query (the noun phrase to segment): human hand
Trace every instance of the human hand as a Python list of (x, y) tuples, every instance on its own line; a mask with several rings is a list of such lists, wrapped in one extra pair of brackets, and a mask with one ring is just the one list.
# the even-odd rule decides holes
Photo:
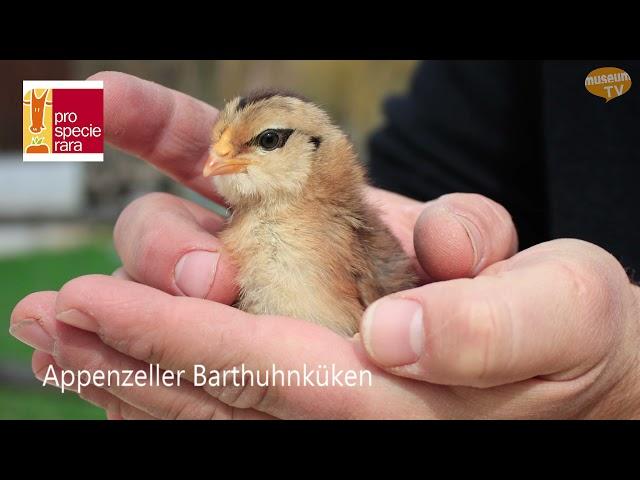
[[(114, 233), (115, 246), (124, 266), (114, 273), (115, 277), (140, 282), (171, 294), (207, 299), (226, 304), (233, 303), (237, 293), (233, 280), (233, 268), (215, 235), (222, 225), (223, 219), (214, 213), (189, 201), (165, 194), (151, 194), (137, 200), (127, 207), (118, 220)], [(94, 77), (105, 81), (105, 119), (107, 140), (116, 146), (141, 157), (171, 177), (213, 200), (220, 201), (210, 183), (202, 181), (201, 170), (208, 153), (209, 135), (217, 114), (215, 109), (177, 92), (124, 74), (106, 73)], [(55, 305), (60, 296), (55, 292), (38, 292), (24, 299), (16, 308), (12, 317), (12, 332), (39, 350), (34, 355), (34, 370), (41, 379), (48, 365), (55, 364), (56, 368), (78, 369), (97, 364), (103, 355), (103, 365), (142, 365), (113, 351), (74, 328), (66, 327), (55, 320)], [(203, 403), (223, 417), (233, 410), (215, 401), (204, 402), (200, 391), (190, 388), (161, 393), (151, 390), (121, 389), (108, 391), (90, 387), (83, 390), (82, 396), (112, 411), (120, 408), (139, 417), (146, 417), (149, 410), (159, 417), (171, 417), (176, 411), (166, 408), (167, 403), (186, 405), (180, 415), (202, 417)], [(379, 205), (388, 222), (413, 257), (412, 228), (421, 207), (420, 203), (382, 190), (370, 189), (371, 201)], [(142, 398), (153, 394), (153, 402), (148, 406)], [(83, 342), (83, 349), (74, 349), (74, 342)], [(109, 287), (105, 287), (101, 292), (109, 294)], [(123, 401), (117, 394), (125, 397), (130, 403)]]
[[(36, 318), (52, 338), (46, 342), (29, 341), (41, 351), (34, 353), (34, 369), (39, 375), (51, 364), (58, 369), (119, 370), (145, 369), (145, 363), (159, 363), (163, 369), (191, 371), (196, 362), (210, 370), (223, 370), (245, 363), (247, 370), (265, 372), (273, 365), (282, 370), (303, 370), (303, 366), (335, 365), (337, 370), (372, 371), (372, 386), (290, 387), (277, 384), (264, 388), (253, 386), (217, 388), (184, 385), (180, 387), (84, 388), (83, 397), (106, 408), (112, 416), (130, 418), (393, 418), (623, 418), (637, 415), (638, 391), (636, 343), (638, 339), (638, 288), (627, 283), (623, 270), (607, 253), (588, 243), (574, 240), (559, 240), (534, 247), (482, 270), (475, 278), (432, 283), (391, 297), (417, 300), (423, 306), (424, 344), (426, 350), (410, 366), (392, 367), (413, 360), (399, 355), (413, 352), (406, 327), (404, 339), (393, 326), (403, 324), (402, 312), (416, 318), (406, 305), (387, 307), (382, 299), (366, 312), (376, 317), (386, 309), (393, 322), (382, 321), (382, 334), (377, 321), (365, 320), (361, 334), (379, 369), (367, 357), (358, 338), (345, 339), (322, 327), (289, 318), (250, 315), (217, 302), (168, 295), (144, 285), (103, 276), (85, 276), (65, 284), (60, 293), (44, 292), (27, 297), (14, 311), (12, 325), (23, 325), (24, 318)], [(479, 199), (451, 195), (427, 205), (415, 231), (429, 230), (450, 200), (464, 201)], [(419, 253), (437, 264), (437, 249)], [(495, 228), (486, 231), (476, 216), (479, 240)], [(501, 221), (486, 210), (489, 222)], [(488, 246), (475, 243), (476, 253)]]
[[(366, 310), (360, 330), (369, 359), (390, 373), (445, 387), (467, 404), (449, 418), (637, 418), (640, 414), (640, 371), (637, 348), (640, 337), (640, 287), (632, 284), (620, 263), (610, 254), (594, 244), (574, 239), (561, 239), (542, 243), (513, 255), (517, 242), (515, 228), (505, 210), (483, 197), (456, 194), (446, 195), (427, 207), (416, 222), (414, 242), (420, 264), (435, 282), (378, 300)], [(466, 241), (449, 235), (443, 226), (458, 223), (467, 236)], [(470, 260), (463, 268), (455, 259), (460, 252)], [(450, 251), (450, 262), (443, 259), (443, 250)]]
[[(427, 279), (439, 280), (479, 275), (474, 279), (435, 283), (391, 297), (414, 298), (424, 303), (424, 324), (428, 329), (429, 369), (424, 369), (426, 355), (421, 356), (416, 367), (392, 368), (393, 376), (374, 366), (356, 341), (345, 339), (312, 324), (279, 317), (255, 317), (210, 301), (174, 297), (124, 280), (92, 276), (73, 280), (59, 294), (44, 292), (30, 296), (17, 306), (11, 319), (18, 336), (20, 320), (36, 317), (50, 337), (39, 337), (33, 369), (41, 371), (50, 364), (72, 369), (142, 368), (145, 360), (172, 369), (203, 363), (213, 370), (243, 361), (251, 369), (265, 369), (270, 361), (283, 369), (322, 364), (357, 370), (364, 368), (372, 370), (373, 387), (308, 388), (275, 386), (265, 389), (133, 388), (84, 390), (85, 397), (129, 418), (236, 417), (273, 415), (284, 418), (394, 417), (448, 418), (630, 415), (630, 406), (617, 399), (635, 395), (635, 359), (622, 331), (637, 339), (637, 287), (631, 287), (616, 261), (595, 246), (576, 241), (549, 242), (502, 261), (516, 251), (515, 231), (504, 209), (478, 196), (452, 195), (428, 204), (424, 211), (421, 204), (387, 192), (371, 191), (385, 206), (383, 218), (394, 218), (391, 227), (411, 255), (415, 221), (415, 248)], [(212, 242), (219, 220), (187, 203), (178, 206), (172, 197), (155, 195), (128, 209), (132, 222), (117, 243), (126, 270), (136, 279), (177, 295), (173, 264), (185, 250), (170, 247), (181, 242), (140, 242), (137, 254), (127, 255), (127, 244), (136, 245), (132, 239), (164, 237), (144, 234), (154, 225), (144, 218), (181, 217), (178, 212), (191, 211), (191, 229), (203, 233), (197, 218), (206, 220), (207, 241)], [(521, 308), (539, 323), (526, 322), (521, 314), (519, 337), (498, 337), (491, 329), (494, 324), (507, 331), (489, 307), (498, 290), (505, 296), (513, 283), (514, 303), (531, 300)], [(366, 321), (362, 333), (377, 363), (389, 366), (388, 344), (402, 347), (403, 339), (389, 330), (381, 344), (378, 321), (374, 330)], [(99, 333), (99, 337), (53, 320), (57, 312), (70, 306), (91, 314), (95, 323), (80, 322), (68, 316), (60, 320)], [(217, 273), (205, 297), (227, 302), (235, 296), (224, 276)], [(498, 365), (509, 372), (496, 373), (491, 369), (496, 361), (483, 360), (482, 353), (493, 354), (494, 348), (486, 349), (489, 343), (500, 353), (512, 345), (519, 357)], [(572, 312), (560, 304), (584, 298), (593, 287), (617, 308), (602, 308), (602, 298)], [(588, 307), (610, 314), (597, 329), (605, 339), (584, 332), (596, 322), (580, 323)], [(171, 259), (152, 269), (148, 260), (168, 251)], [(579, 365), (576, 371), (566, 370), (560, 350)], [(394, 375), (407, 375), (443, 385), (404, 379)], [(386, 308), (382, 300), (370, 309), (379, 314)], [(168, 173), (188, 183), (189, 173)], [(563, 371), (547, 372), (551, 364), (563, 366)], [(148, 215), (132, 215), (146, 207)], [(189, 232), (188, 222), (176, 223)], [(552, 344), (558, 338), (566, 343)]]

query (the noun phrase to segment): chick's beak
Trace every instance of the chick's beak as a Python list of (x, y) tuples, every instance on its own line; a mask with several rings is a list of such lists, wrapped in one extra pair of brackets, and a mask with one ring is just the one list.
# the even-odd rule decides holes
[(213, 145), (210, 151), (209, 157), (203, 169), (203, 176), (205, 177), (238, 173), (245, 173), (249, 164), (248, 160), (232, 157), (233, 148), (229, 139), (228, 131), (225, 131), (218, 142)]
[(210, 154), (209, 158), (203, 170), (203, 176), (205, 177), (238, 173), (245, 173), (249, 164), (246, 160), (232, 158), (224, 159), (218, 157), (214, 154)]

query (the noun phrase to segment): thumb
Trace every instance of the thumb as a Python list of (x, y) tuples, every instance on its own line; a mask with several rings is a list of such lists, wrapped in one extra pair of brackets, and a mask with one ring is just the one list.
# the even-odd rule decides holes
[(507, 210), (499, 204), (481, 195), (465, 193), (446, 194), (427, 204), (416, 222), (414, 230), (414, 245), (417, 259), (430, 279), (437, 281), (475, 276), (487, 266), (510, 257), (517, 251), (518, 239), (515, 227)]
[(564, 239), (539, 244), (495, 265), (475, 278), (436, 282), (379, 299), (366, 309), (361, 326), (362, 343), (373, 361), (392, 373), (439, 384), (488, 387), (542, 376), (558, 380), (576, 378), (589, 370), (614, 348), (620, 320), (628, 317), (636, 308), (629, 296), (629, 285), (625, 272), (615, 258), (594, 245), (576, 240)]

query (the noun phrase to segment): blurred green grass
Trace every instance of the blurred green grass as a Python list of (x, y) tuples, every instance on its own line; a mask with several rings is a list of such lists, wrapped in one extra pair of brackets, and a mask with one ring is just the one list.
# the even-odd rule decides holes
[[(23, 365), (29, 369), (32, 349), (19, 342), (8, 334), (9, 319), (12, 309), (20, 299), (32, 292), (43, 290), (57, 290), (68, 281), (75, 277), (92, 273), (110, 274), (120, 263), (109, 239), (98, 237), (94, 243), (73, 249), (58, 251), (44, 251), (0, 260), (0, 312), (4, 318), (4, 326), (0, 330), (0, 361)], [(84, 402), (73, 393), (61, 394), (50, 388), (22, 389), (0, 384), (0, 419), (86, 419), (105, 418), (104, 413), (99, 409)]]
[(51, 387), (44, 387), (38, 390), (13, 388), (2, 386), (0, 390), (0, 420), (13, 419), (48, 420), (81, 419), (105, 419), (106, 415), (102, 409), (97, 408), (81, 399), (73, 392), (67, 392), (63, 394)]

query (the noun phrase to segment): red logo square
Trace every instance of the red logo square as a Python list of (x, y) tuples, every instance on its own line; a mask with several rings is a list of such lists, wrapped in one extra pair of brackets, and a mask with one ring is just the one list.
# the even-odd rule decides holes
[(53, 120), (53, 153), (103, 153), (104, 149), (103, 104), (103, 89), (54, 89), (52, 102)]

